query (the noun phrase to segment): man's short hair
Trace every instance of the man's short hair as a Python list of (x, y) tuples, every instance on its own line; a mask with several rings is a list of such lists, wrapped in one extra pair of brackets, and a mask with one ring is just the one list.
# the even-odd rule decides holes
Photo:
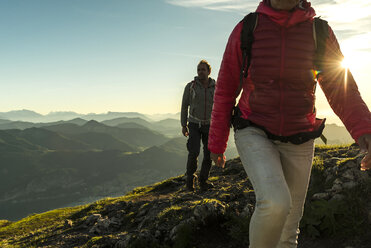
[(211, 73), (211, 67), (209, 63), (205, 60), (201, 60), (198, 65), (198, 66), (202, 64), (205, 64), (207, 67), (209, 72)]

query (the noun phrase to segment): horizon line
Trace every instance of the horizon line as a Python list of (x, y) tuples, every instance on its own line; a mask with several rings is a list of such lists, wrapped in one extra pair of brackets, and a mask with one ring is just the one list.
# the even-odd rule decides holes
[(158, 115), (175, 114), (179, 114), (180, 112), (181, 111), (175, 112), (167, 112), (159, 113), (161, 112), (155, 113), (147, 113), (135, 111), (110, 111), (95, 113), (97, 112), (90, 112), (84, 113), (73, 111), (62, 110), (52, 111), (47, 112), (49, 113), (44, 114), (40, 112), (34, 110), (26, 109), (15, 109), (17, 110), (12, 110), (4, 111), (0, 112), (0, 114), (6, 114), (12, 112), (17, 112), (26, 111), (31, 112), (44, 116), (56, 113), (72, 113), (80, 115), (87, 115), (94, 114), (99, 115), (99, 114), (118, 113), (136, 113), (146, 115)]

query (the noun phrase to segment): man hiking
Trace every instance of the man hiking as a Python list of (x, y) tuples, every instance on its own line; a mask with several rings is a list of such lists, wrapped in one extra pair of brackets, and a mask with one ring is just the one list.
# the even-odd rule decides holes
[(219, 167), (224, 167), (225, 161), (224, 155), (230, 130), (231, 113), (242, 82), (242, 93), (233, 120), (235, 131), (235, 143), (243, 165), (254, 188), (256, 199), (255, 210), (250, 222), (249, 234), (250, 248), (296, 248), (297, 244), (299, 222), (302, 216), (311, 170), (314, 148), (314, 138), (320, 136), (324, 126), (324, 120), (316, 119), (315, 100), (315, 86), (318, 81), (331, 107), (341, 120), (361, 149), (368, 152), (361, 164), (361, 169), (371, 169), (371, 113), (361, 97), (354, 79), (350, 71), (341, 67), (343, 57), (336, 38), (331, 28), (324, 21), (326, 37), (322, 40), (317, 36), (315, 12), (308, 0), (262, 0), (256, 11), (256, 19), (247, 26), (252, 26), (253, 40), (249, 53), (242, 53), (241, 39), (245, 26), (243, 20), (236, 26), (229, 38), (221, 65), (216, 86), (208, 146), (211, 152), (211, 157)]
[(197, 67), (197, 75), (193, 81), (187, 84), (184, 90), (181, 109), (181, 122), (183, 135), (188, 138), (187, 144), (188, 156), (186, 170), (186, 186), (189, 191), (195, 191), (194, 182), (196, 178), (195, 174), (197, 167), (198, 156), (200, 152), (200, 142), (202, 139), (203, 147), (203, 158), (199, 180), (199, 184), (202, 191), (214, 186), (212, 184), (207, 182), (208, 177), (211, 165), (210, 151), (208, 149), (208, 139), (212, 106), (213, 106), (213, 101), (215, 85), (215, 80), (209, 77), (212, 68), (206, 60), (201, 60)]

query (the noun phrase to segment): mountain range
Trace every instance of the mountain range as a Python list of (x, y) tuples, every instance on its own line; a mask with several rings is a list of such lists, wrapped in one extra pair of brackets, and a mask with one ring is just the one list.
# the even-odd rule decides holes
[(17, 219), (34, 212), (44, 211), (52, 208), (89, 202), (96, 199), (126, 192), (137, 186), (149, 183), (182, 173), (185, 169), (186, 151), (184, 138), (169, 138), (147, 128), (127, 128), (111, 127), (95, 121), (89, 121), (81, 125), (70, 123), (64, 123), (41, 127), (35, 127), (23, 129), (14, 129), (0, 130), (0, 218)]
[(156, 121), (169, 118), (176, 119), (180, 119), (180, 113), (156, 114), (148, 115), (135, 112), (110, 112), (99, 114), (94, 113), (84, 114), (80, 114), (75, 112), (69, 111), (62, 111), (50, 112), (49, 114), (43, 115), (31, 110), (22, 109), (24, 110), (16, 110), (5, 112), (0, 112), (0, 119), (15, 121), (34, 122), (51, 122), (63, 120), (69, 120), (77, 118), (80, 118), (88, 120), (92, 120), (101, 121), (108, 120), (116, 118), (125, 117), (134, 118), (138, 117), (145, 120), (150, 121)]
[[(102, 197), (120, 195), (138, 186), (149, 184), (166, 178), (184, 173), (187, 155), (186, 144), (187, 139), (181, 136), (179, 125), (179, 120), (170, 118), (156, 121), (134, 117), (121, 116), (121, 117), (105, 120), (100, 122), (96, 120), (86, 120), (79, 117), (74, 119), (35, 123), (23, 121), (0, 120), (0, 218), (15, 220), (34, 212), (38, 212), (60, 207), (87, 203)], [(345, 143), (352, 143), (351, 139), (345, 128), (329, 124), (325, 130), (325, 134), (330, 142)], [(226, 153), (227, 158), (237, 158), (238, 153), (233, 141), (233, 130), (231, 132)], [(202, 162), (202, 151), (198, 160)]]

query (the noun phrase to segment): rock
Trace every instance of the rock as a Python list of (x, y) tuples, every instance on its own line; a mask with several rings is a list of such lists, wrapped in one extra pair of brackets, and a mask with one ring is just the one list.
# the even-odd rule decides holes
[(356, 162), (354, 161), (350, 161), (346, 162), (344, 166), (345, 166), (351, 169), (356, 168), (358, 168), (358, 166)]
[(162, 236), (162, 234), (160, 230), (156, 230), (155, 234), (155, 238), (158, 239)]
[(204, 223), (207, 218), (212, 216), (215, 217), (220, 216), (225, 214), (225, 206), (218, 201), (216, 200), (211, 200), (201, 205), (197, 205), (194, 209), (194, 213), (193, 211), (195, 217), (200, 220)]
[[(239, 173), (244, 172), (244, 170), (243, 166), (239, 163), (229, 163), (224, 170), (224, 174), (230, 174), (228, 175), (237, 174), (241, 174)], [(246, 173), (243, 174), (246, 176)]]
[(111, 221), (111, 220), (107, 218), (105, 219), (98, 219), (97, 224), (99, 226), (104, 229), (108, 229), (109, 225), (110, 227)]
[(143, 205), (138, 211), (137, 217), (141, 217), (145, 215), (146, 215), (147, 211), (148, 213), (148, 207), (147, 209), (146, 205)]
[(123, 248), (127, 247), (127, 243), (126, 245), (125, 241), (120, 241), (122, 240), (118, 241), (115, 245), (114, 248)]
[(332, 167), (331, 167), (324, 169), (324, 175), (327, 176), (332, 174), (331, 171), (332, 171)]
[(336, 193), (342, 191), (343, 188), (342, 187), (340, 184), (334, 184), (332, 188), (331, 187), (331, 191), (336, 192)]
[(128, 209), (132, 208), (134, 204), (133, 203), (132, 201), (128, 201), (127, 204), (127, 209)]
[(122, 224), (122, 223), (121, 219), (120, 219), (116, 217), (112, 217), (110, 220), (109, 227), (112, 228), (119, 228)]
[(97, 221), (97, 220), (102, 218), (100, 214), (93, 214), (91, 215), (86, 219), (85, 224), (88, 226), (94, 225)]
[(351, 189), (357, 186), (358, 184), (357, 183), (353, 181), (348, 181), (350, 182), (345, 182), (343, 185), (344, 188), (347, 189)]
[(367, 171), (359, 171), (359, 177), (361, 181), (366, 182), (369, 178), (370, 177)]
[(325, 181), (328, 182), (332, 181), (335, 177), (333, 174), (328, 174), (326, 177)]
[(141, 242), (149, 244), (147, 243), (153, 243), (154, 241), (154, 236), (148, 231), (144, 231), (142, 232), (138, 235), (138, 239), (142, 241)]
[(170, 240), (174, 241), (177, 235), (179, 230), (185, 225), (194, 225), (192, 224), (196, 223), (196, 219), (193, 217), (190, 218), (182, 221), (178, 224), (178, 225), (171, 229), (170, 234), (169, 233)]
[(312, 199), (315, 200), (322, 200), (320, 199), (328, 200), (330, 198), (330, 194), (328, 193), (322, 192), (324, 193), (317, 193), (312, 196)]
[(350, 170), (346, 170), (342, 175), (342, 177), (347, 179), (350, 180), (354, 180), (355, 178), (353, 172)]
[(99, 229), (98, 226), (97, 227), (96, 225), (92, 227), (89, 231), (89, 233), (94, 234), (99, 234), (103, 231)]
[(239, 177), (242, 178), (247, 178), (247, 175), (245, 171), (241, 171), (239, 174)]
[(104, 218), (104, 219), (102, 218), (98, 219), (96, 224), (89, 230), (89, 233), (97, 234), (101, 234), (107, 232), (108, 232), (111, 230), (117, 230), (120, 226), (121, 225), (121, 221), (114, 217), (112, 219)]
[(331, 201), (340, 201), (344, 199), (346, 197), (344, 195), (340, 194), (335, 194), (331, 199)]
[(129, 234), (127, 235), (126, 235), (120, 240), (115, 244), (114, 248), (127, 248), (131, 239), (131, 235)]
[(240, 215), (242, 217), (251, 217), (253, 212), (253, 208), (254, 208), (251, 204), (247, 204), (243, 210)]
[(175, 226), (172, 230), (171, 230), (169, 235), (171, 240), (174, 241), (176, 237), (178, 231), (180, 227), (180, 225)]
[(139, 224), (137, 229), (140, 230), (141, 230), (144, 225), (148, 222), (148, 218), (143, 217)]
[(344, 183), (338, 178), (334, 180), (336, 181), (333, 182), (333, 184), (339, 184), (340, 185)]
[(146, 209), (142, 209), (141, 211), (140, 209), (136, 217), (138, 218), (142, 217), (146, 215), (147, 211)]
[(73, 224), (72, 220), (66, 219), (64, 223), (64, 228), (69, 228), (73, 226)]

